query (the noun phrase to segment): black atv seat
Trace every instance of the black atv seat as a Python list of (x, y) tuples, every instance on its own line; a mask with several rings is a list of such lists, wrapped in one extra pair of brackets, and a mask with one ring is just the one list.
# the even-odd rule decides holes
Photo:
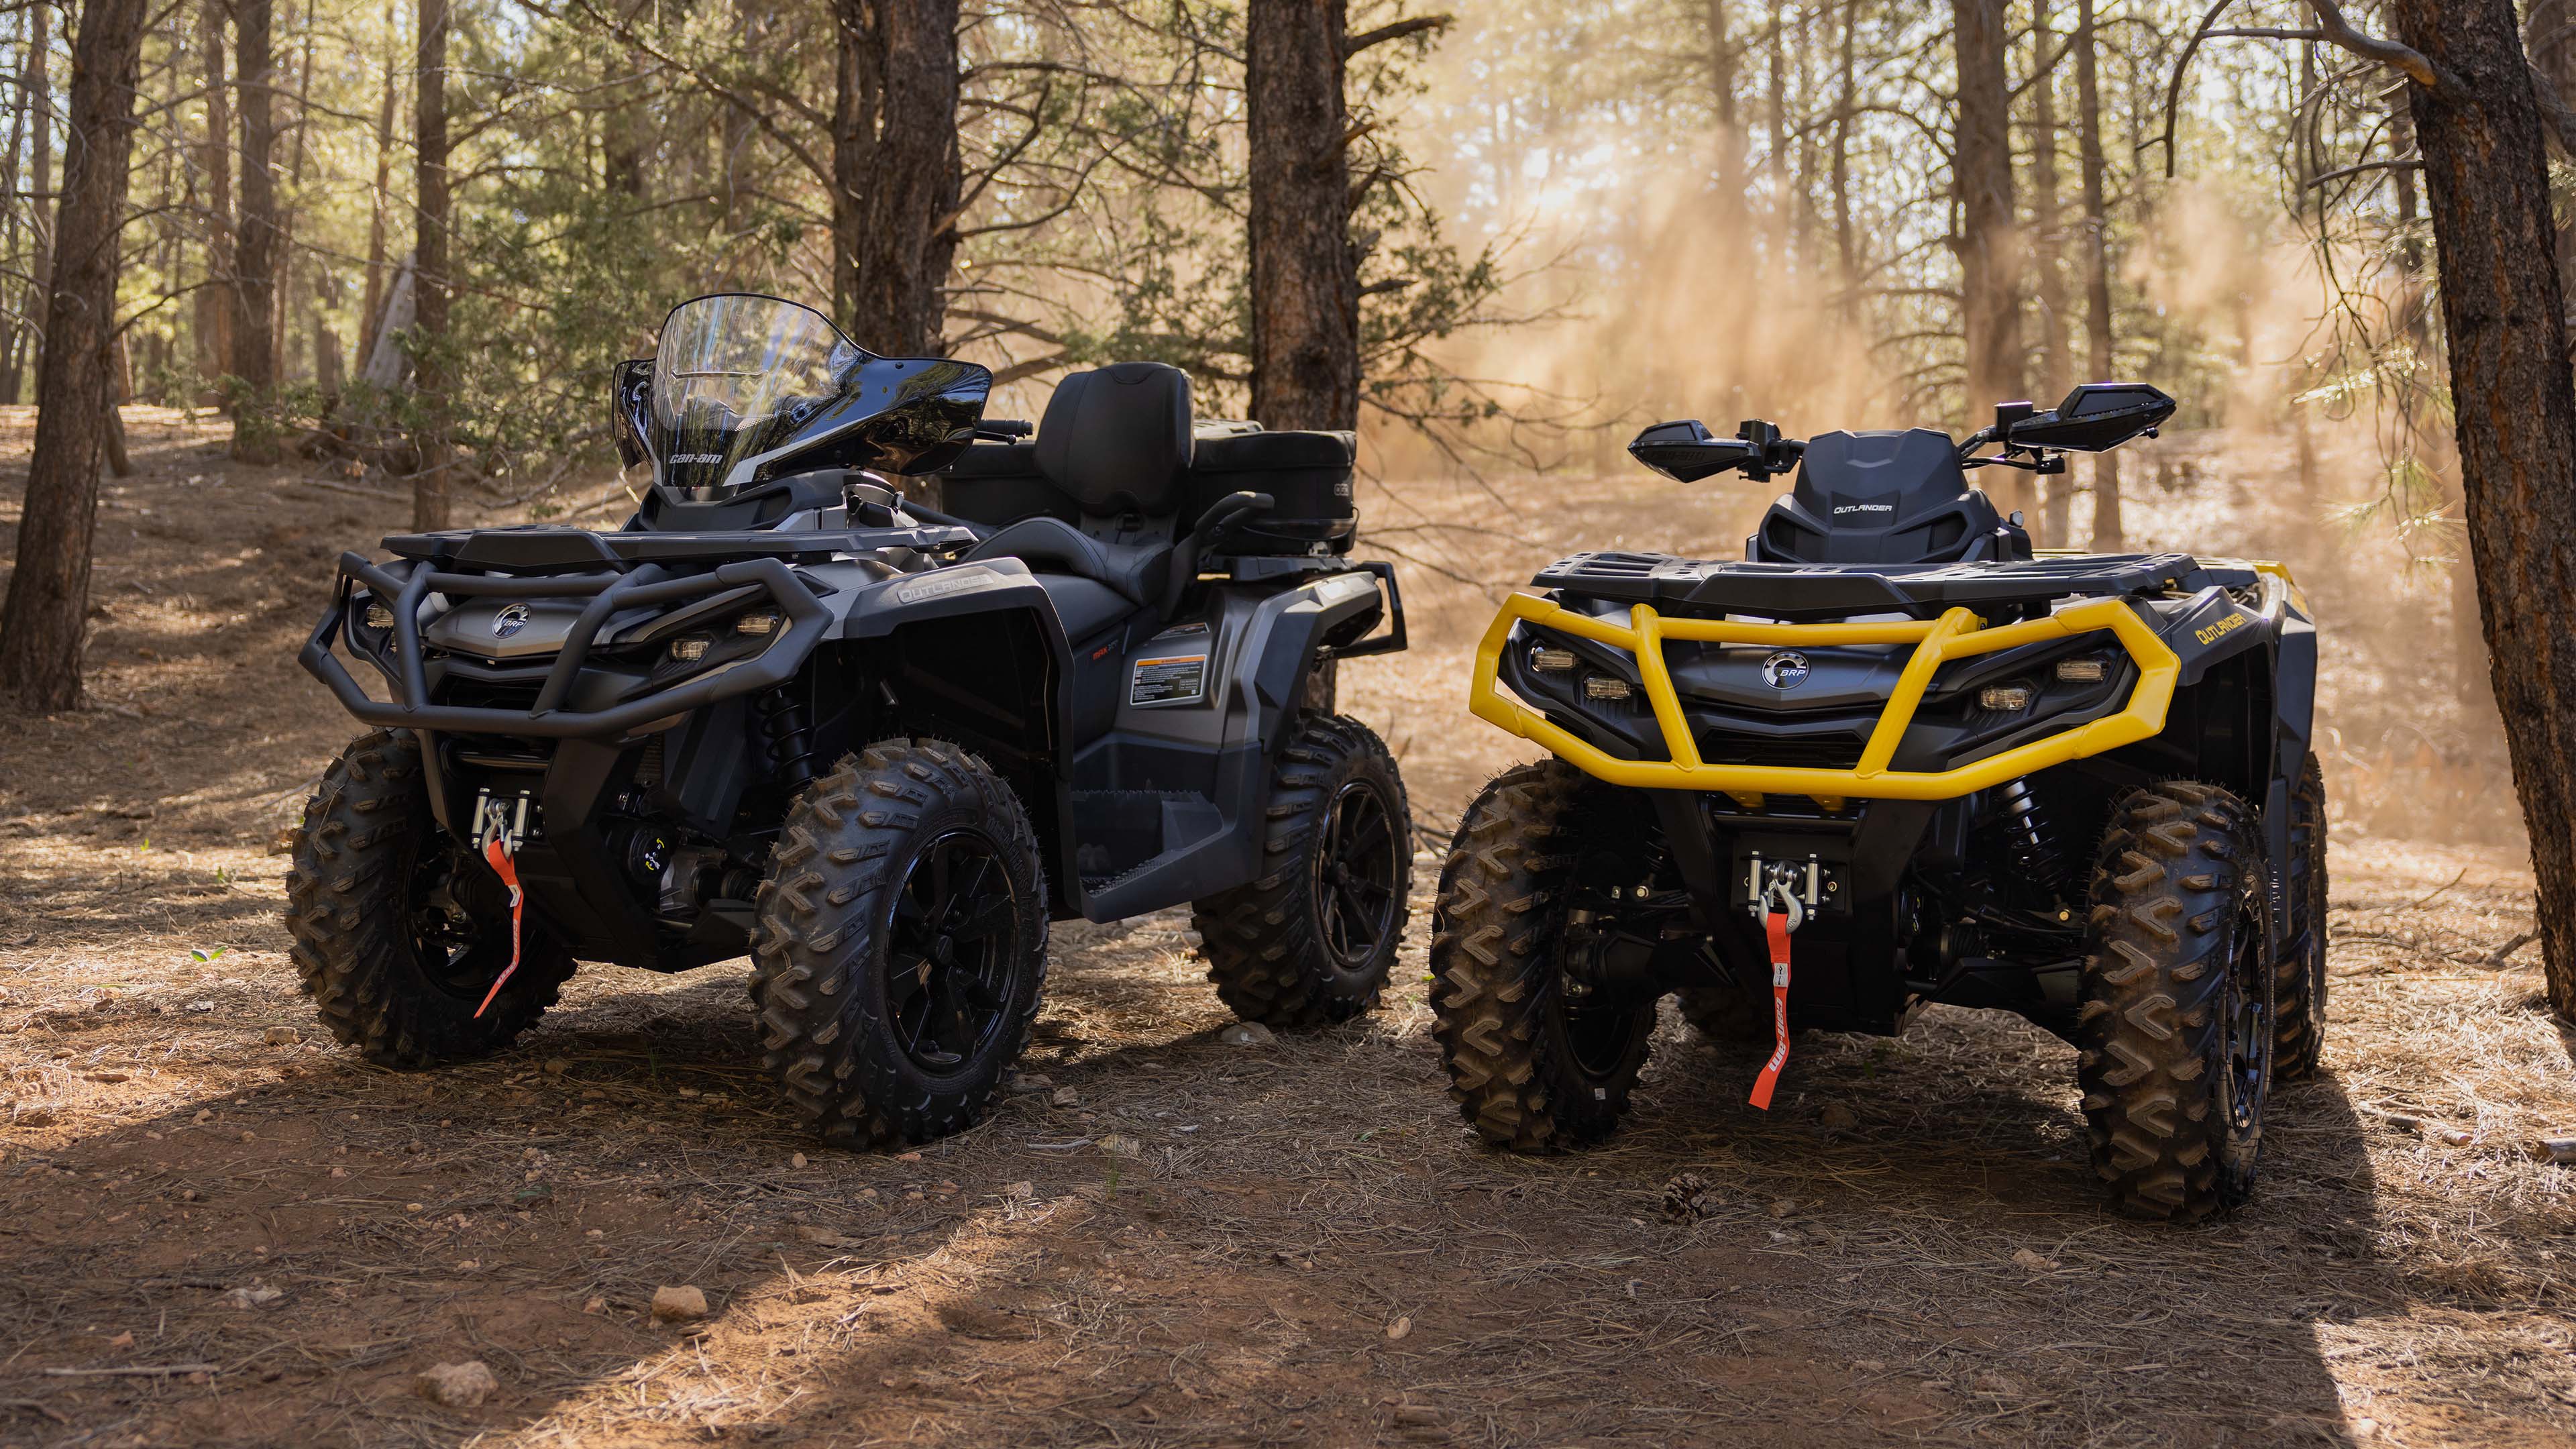
[[(1174, 544), (1174, 516), (1194, 445), (1188, 375), (1168, 365), (1137, 362), (1070, 374), (1060, 382), (1043, 416), (1032, 450), (1037, 468), (1076, 509), (1075, 519), (1041, 515), (1015, 521), (978, 543), (966, 558), (1016, 557), (1043, 571), (1050, 567), (1102, 584), (1134, 605), (1155, 602), (1164, 591)], [(1067, 635), (1080, 633), (1067, 618)]]
[(1746, 558), (1753, 562), (1870, 565), (1940, 563), (2032, 557), (2027, 533), (2000, 518), (1986, 494), (1969, 486), (1953, 441), (1946, 433), (1920, 428), (1901, 431), (1826, 432), (1809, 440), (1792, 491), (1775, 501), (1747, 543)]

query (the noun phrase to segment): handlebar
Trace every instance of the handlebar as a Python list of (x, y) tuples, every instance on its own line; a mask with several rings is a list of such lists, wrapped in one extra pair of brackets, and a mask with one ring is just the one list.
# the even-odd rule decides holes
[(976, 424), (974, 432), (977, 439), (991, 441), (1012, 441), (1033, 436), (1034, 426), (1027, 421), (1003, 419), (983, 419)]

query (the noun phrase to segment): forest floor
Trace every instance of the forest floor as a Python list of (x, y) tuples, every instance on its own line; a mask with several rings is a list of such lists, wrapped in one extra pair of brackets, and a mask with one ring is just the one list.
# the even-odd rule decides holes
[[(436, 1075), (378, 1071), (328, 1041), (297, 992), (278, 921), (285, 860), (270, 848), (353, 725), (292, 662), (340, 551), (405, 523), (391, 488), (320, 469), (230, 466), (219, 430), (133, 409), (137, 477), (109, 481), (100, 521), (90, 709), (0, 722), (0, 1443), (38, 1445), (1049, 1444), (2576, 1445), (2576, 1169), (2532, 1161), (2532, 1140), (2576, 1125), (2569, 1032), (2541, 1009), (2530, 928), (2527, 862), (2509, 840), (2454, 844), (2464, 814), (2392, 809), (2381, 752), (2333, 752), (2332, 1024), (2323, 1075), (2277, 1093), (2256, 1201), (2218, 1224), (2178, 1231), (2108, 1215), (2083, 1161), (2069, 1048), (2014, 1019), (1934, 1008), (1900, 1038), (1802, 1037), (1773, 1112), (1743, 1105), (1756, 1060), (1666, 1023), (1626, 1130), (1598, 1151), (1530, 1160), (1479, 1148), (1444, 1096), (1421, 980), (1435, 856), (1417, 857), (1412, 938), (1385, 1008), (1344, 1028), (1234, 1048), (1180, 912), (1111, 927), (1063, 926), (1027, 1076), (985, 1125), (914, 1153), (850, 1156), (808, 1143), (759, 1078), (739, 961), (670, 978), (593, 968), (512, 1052)], [(1741, 537), (1757, 495), (1625, 477), (1548, 485), (1525, 510), (1471, 483), (1372, 491), (1381, 544), (1407, 552), (1416, 651), (1349, 667), (1345, 699), (1398, 750), (1425, 829), (1437, 833), (1519, 745), (1459, 712), (1467, 649), (1497, 590), (1555, 552), (1621, 540), (1718, 554)], [(2332, 544), (2290, 503), (2184, 489), (2139, 503), (2145, 533), (2223, 516), (2228, 547), (2322, 553), (2330, 706), (2352, 723), (2425, 684), (2422, 650), (2373, 642), (2395, 565)], [(443, 1407), (414, 1393), (423, 1369), (472, 1359), (498, 1376), (480, 1407)], [(0, 417), (0, 558), (12, 547), (25, 463), (24, 418)], [(658, 1285), (701, 1288), (710, 1317), (658, 1328), (646, 1308)], [(1714, 1185), (1709, 1217), (1668, 1217), (1664, 1185), (1686, 1171)]]

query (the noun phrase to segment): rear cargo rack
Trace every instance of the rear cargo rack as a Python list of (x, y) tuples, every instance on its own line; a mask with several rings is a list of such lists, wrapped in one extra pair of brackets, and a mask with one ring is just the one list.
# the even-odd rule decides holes
[[(1469, 703), (1470, 713), (1552, 751), (1597, 778), (1619, 786), (1725, 792), (1753, 809), (1765, 794), (1807, 795), (1831, 812), (1848, 798), (1934, 800), (1955, 798), (2077, 758), (2098, 754), (2160, 734), (2179, 675), (2179, 660), (2126, 599), (2103, 598), (2072, 605), (2050, 616), (1990, 628), (1965, 606), (1951, 608), (1932, 621), (1785, 624), (1665, 617), (1649, 604), (1634, 604), (1628, 625), (1569, 610), (1534, 594), (1509, 595), (1479, 644)], [(1705, 762), (1691, 737), (1662, 650), (1666, 640), (1788, 648), (1907, 644), (1915, 647), (1855, 765), (1845, 769)], [(2139, 678), (2123, 710), (1947, 771), (1897, 771), (1888, 767), (1938, 667), (1947, 661), (2091, 632), (2113, 633), (2139, 667)], [(1502, 652), (1516, 624), (1525, 623), (1619, 648), (1632, 654), (1670, 757), (1662, 761), (1618, 759), (1502, 693), (1498, 681)]]

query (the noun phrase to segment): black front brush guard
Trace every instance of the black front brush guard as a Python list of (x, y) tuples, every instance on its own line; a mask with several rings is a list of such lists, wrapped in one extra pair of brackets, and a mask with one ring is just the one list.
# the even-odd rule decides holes
[[(674, 578), (658, 563), (645, 563), (627, 572), (502, 576), (442, 572), (426, 561), (378, 566), (355, 552), (342, 554), (335, 602), (299, 652), (299, 662), (364, 723), (394, 727), (560, 739), (609, 737), (738, 696), (770, 689), (791, 679), (832, 622), (832, 612), (776, 557), (730, 562), (706, 573)], [(764, 652), (706, 675), (599, 711), (568, 710), (561, 707), (606, 622), (621, 610), (655, 606), (744, 586), (764, 588), (789, 623)], [(418, 617), (421, 605), (431, 593), (591, 599), (571, 628), (532, 706), (525, 710), (430, 703)], [(332, 652), (349, 616), (354, 588), (361, 583), (392, 613), (391, 662), (373, 658), (397, 696), (392, 702), (371, 699)]]

